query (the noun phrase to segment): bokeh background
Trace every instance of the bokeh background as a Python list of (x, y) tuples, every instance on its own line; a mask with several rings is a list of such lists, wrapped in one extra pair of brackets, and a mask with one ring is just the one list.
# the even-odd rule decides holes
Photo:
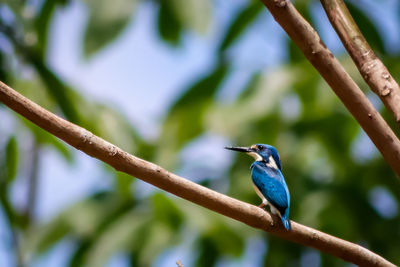
[[(85, 1), (51, 0), (2, 0), (0, 4), (0, 79), (45, 108), (89, 130), (135, 155), (158, 164), (191, 180), (238, 199), (258, 205), (260, 201), (251, 186), (249, 166), (251, 158), (224, 150), (224, 145), (248, 145), (261, 142), (276, 146), (280, 154), (287, 183), (291, 192), (291, 219), (369, 248), (400, 266), (400, 250), (399, 181), (360, 127), (259, 1), (243, 0), (152, 0), (89, 0)], [(343, 261), (311, 249), (279, 239), (170, 195), (139, 180), (129, 177), (66, 145), (0, 104), (0, 266), (174, 266), (177, 259), (187, 266), (350, 266)], [(396, 0), (364, 0), (346, 2), (366, 38), (396, 79), (400, 81), (400, 3)], [(339, 59), (376, 107), (398, 133), (398, 127), (375, 95), (367, 88), (331, 27), (319, 2), (295, 0), (295, 6), (318, 31), (327, 45)]]

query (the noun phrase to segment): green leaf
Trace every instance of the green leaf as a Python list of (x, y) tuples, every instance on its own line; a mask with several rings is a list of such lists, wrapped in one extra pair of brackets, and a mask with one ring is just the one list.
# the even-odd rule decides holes
[[(9, 71), (7, 69), (7, 58), (5, 53), (0, 49), (0, 81), (7, 83), (9, 79)], [(1, 102), (0, 104), (2, 104)]]
[(63, 113), (69, 121), (79, 124), (79, 114), (69, 93), (70, 89), (65, 84), (50, 68), (49, 69), (40, 57), (36, 54), (28, 51), (28, 55), (31, 62), (40, 76), (42, 80), (45, 84), (48, 92), (54, 99), (57, 103)]
[(220, 224), (218, 225), (214, 225), (210, 231), (203, 234), (199, 239), (197, 244), (199, 252), (199, 256), (197, 259), (196, 266), (214, 266), (218, 258), (224, 255), (228, 255), (238, 257), (242, 254), (245, 246), (244, 240), (238, 231), (235, 230), (224, 224)]
[(183, 222), (184, 218), (183, 214), (173, 201), (166, 196), (162, 193), (157, 193), (153, 195), (152, 201), (153, 199), (154, 214), (155, 218), (159, 221), (164, 223), (167, 225), (175, 232), (179, 229)]
[(198, 256), (196, 262), (196, 267), (211, 266), (215, 266), (216, 263), (219, 257), (220, 256), (217, 248), (211, 237), (207, 236), (203, 236), (199, 238), (197, 242), (198, 242), (197, 246)]
[(57, 243), (68, 234), (70, 233), (70, 226), (63, 219), (58, 217), (48, 224), (37, 226), (34, 231), (28, 232), (26, 242), (26, 246), (31, 252), (38, 253), (43, 253), (47, 251), (53, 247)]
[(375, 52), (382, 53), (382, 55), (385, 51), (384, 44), (380, 34), (373, 22), (372, 22), (368, 16), (366, 16), (362, 10), (356, 6), (347, 1), (346, 5), (360, 30), (371, 47)]
[(115, 170), (114, 169), (110, 170), (114, 173), (115, 173), (115, 179), (114, 177), (115, 183), (115, 185), (117, 192), (122, 196), (130, 198), (132, 193), (132, 188), (131, 186), (133, 182), (133, 181), (137, 180), (131, 176), (122, 172), (115, 172)]
[(299, 13), (311, 24), (312, 24), (312, 17), (310, 13), (310, 7), (314, 2), (315, 4), (315, 0), (296, 0), (294, 4)]
[(10, 137), (3, 150), (3, 146), (0, 150), (0, 205), (3, 216), (5, 221), (10, 228), (18, 227), (22, 226), (21, 217), (18, 212), (14, 208), (9, 197), (10, 182), (14, 180), (17, 172), (18, 156), (18, 150), (16, 138), (14, 136)]
[(172, 106), (164, 124), (160, 142), (164, 144), (159, 147), (159, 151), (157, 151), (158, 163), (170, 167), (175, 166), (175, 159), (171, 156), (188, 141), (199, 135), (202, 131), (204, 125), (203, 121), (205, 112), (212, 102), (215, 94), (227, 74), (229, 69), (228, 65), (223, 64), (218, 66), (209, 74), (205, 77), (201, 79), (187, 90)]
[(49, 249), (67, 235), (71, 235), (79, 240), (83, 240), (80, 245), (75, 260), (79, 262), (83, 260), (87, 252), (105, 232), (117, 221), (129, 214), (131, 209), (135, 207), (134, 202), (129, 199), (119, 197), (117, 194), (108, 192), (100, 192), (92, 196), (69, 207), (63, 211), (55, 218), (49, 222), (41, 225), (37, 225), (35, 231), (30, 232), (27, 239), (27, 247), (32, 250), (38, 253), (44, 252)]
[[(293, 88), (299, 97), (302, 103), (303, 109), (303, 114), (307, 114), (308, 117), (313, 116), (318, 116), (322, 113), (316, 111), (318, 105), (323, 101), (319, 99), (318, 90), (318, 83), (321, 82), (321, 78), (313, 67), (309, 62), (304, 60), (304, 55), (301, 55), (302, 59), (300, 63), (296, 65), (295, 72), (297, 77), (293, 83)], [(292, 62), (297, 61), (296, 59), (292, 58)], [(301, 53), (298, 47), (295, 48)], [(327, 104), (322, 106), (327, 107)], [(325, 96), (328, 95), (324, 93)]]
[(45, 144), (51, 146), (57, 150), (69, 163), (72, 163), (73, 159), (73, 155), (71, 151), (64, 142), (61, 141), (57, 138), (51, 134), (34, 124), (23, 117), (18, 117), (20, 118), (22, 123), (30, 130), (35, 137), (36, 142), (40, 144)]
[[(131, 198), (121, 197), (113, 192), (103, 191), (94, 195), (89, 199), (75, 206), (68, 212), (64, 212), (64, 217), (68, 222), (71, 227), (71, 232), (79, 237), (79, 242), (75, 251), (70, 260), (70, 266), (82, 266), (90, 257), (91, 251), (100, 245), (100, 250), (107, 246), (107, 250), (121, 249), (118, 245), (121, 239), (130, 239), (131, 235), (125, 232), (127, 229), (118, 225), (120, 221), (130, 215), (130, 227), (135, 227), (131, 216), (134, 215), (146, 219), (148, 216), (139, 215), (130, 211), (135, 207), (135, 203)], [(105, 250), (101, 257), (108, 257)], [(113, 230), (113, 234), (107, 235)]]
[(210, 0), (204, 0), (200, 1), (196, 0), (169, 0), (172, 9), (177, 18), (180, 22), (183, 27), (189, 29), (193, 30), (199, 33), (206, 33), (211, 20), (211, 12), (212, 4)]
[(176, 13), (175, 12), (173, 4), (171, 0), (160, 0), (160, 6), (158, 16), (158, 29), (159, 33), (163, 40), (173, 45), (177, 45), (180, 43), (183, 26)]
[(15, 136), (12, 136), (8, 141), (6, 145), (6, 173), (7, 180), (8, 182), (12, 182), (15, 178), (17, 173), (18, 163), (18, 145)]
[(160, 6), (158, 14), (158, 30), (160, 35), (163, 40), (175, 46), (181, 43), (182, 34), (184, 29), (190, 29), (203, 34), (207, 32), (211, 19), (211, 4), (210, 0), (204, 0), (200, 1), (196, 0), (162, 0), (158, 2)]
[(145, 237), (144, 242), (138, 244), (142, 246), (140, 249), (139, 262), (139, 266), (152, 266), (155, 261), (155, 255), (160, 255), (164, 251), (174, 246), (179, 239), (174, 232), (170, 231), (170, 229), (163, 224), (158, 223), (153, 221), (150, 225), (152, 227), (146, 227), (149, 229), (145, 229), (146, 233)]
[(146, 214), (140, 214), (137, 212), (131, 211), (124, 214), (115, 220), (109, 226), (104, 232), (98, 234), (96, 241), (86, 253), (86, 262), (85, 266), (104, 266), (104, 263), (115, 253), (122, 250), (126, 250), (129, 248), (131, 243), (135, 243), (141, 239), (141, 232), (144, 226), (150, 226), (149, 221)]
[[(279, 105), (279, 101), (290, 87), (295, 77), (295, 73), (287, 68), (282, 68), (268, 73), (262, 73), (258, 79), (256, 74), (253, 80), (246, 86), (248, 91), (241, 94), (246, 97), (238, 98), (236, 102), (229, 105), (214, 105), (212, 109), (207, 110), (206, 119), (205, 119), (207, 128), (211, 131), (235, 139), (241, 136), (247, 136), (255, 133), (254, 124), (273, 113)], [(270, 128), (266, 133), (274, 132)], [(274, 128), (267, 124), (264, 127)], [(264, 135), (264, 132), (259, 132), (260, 135)]]
[(219, 64), (214, 70), (203, 78), (198, 81), (181, 95), (174, 104), (171, 109), (170, 114), (181, 108), (205, 101), (205, 100), (213, 98), (215, 93), (224, 79), (229, 69), (229, 65), (225, 64)]
[(262, 74), (258, 72), (258, 73), (253, 74), (250, 78), (248, 82), (245, 86), (238, 98), (239, 99), (242, 101), (247, 98), (254, 94), (257, 89), (260, 82), (262, 78)]
[(219, 250), (222, 254), (230, 255), (238, 257), (242, 254), (244, 247), (244, 242), (243, 238), (240, 233), (236, 231), (230, 227), (226, 225), (221, 224), (213, 229), (210, 233), (210, 235), (214, 241), (217, 246)]
[[(82, 112), (83, 123), (85, 128), (89, 129), (95, 134), (118, 146), (123, 146), (125, 150), (131, 153), (135, 153), (138, 145), (143, 140), (132, 126), (128, 119), (122, 114), (107, 106), (107, 105), (95, 103), (91, 103), (84, 99), (77, 97), (76, 103), (80, 106), (85, 106), (85, 108)], [(107, 124), (107, 128), (103, 126)]]
[(288, 49), (289, 59), (291, 63), (296, 63), (301, 62), (305, 60), (305, 56), (304, 55), (298, 46), (294, 43), (292, 39), (289, 38), (287, 39), (288, 43)]
[(90, 13), (89, 21), (86, 28), (84, 39), (84, 55), (88, 58), (118, 37), (124, 29), (129, 23), (135, 9), (138, 3), (138, 0), (116, 0), (112, 1), (106, 0), (87, 0)]
[(36, 19), (34, 23), (35, 28), (37, 35), (37, 39), (38, 41), (36, 46), (41, 58), (43, 59), (47, 50), (47, 43), (48, 31), (51, 18), (54, 12), (55, 8), (59, 3), (64, 2), (63, 0), (46, 0), (42, 5), (39, 14)]
[(201, 134), (203, 127), (203, 121), (205, 110), (210, 104), (201, 102), (199, 103), (195, 103), (188, 107), (177, 110), (170, 115), (168, 117), (163, 126), (162, 134), (160, 140), (161, 145), (158, 148), (156, 155), (156, 162), (167, 168), (174, 168), (178, 158), (176, 155), (182, 146), (192, 139)]
[(219, 48), (219, 51), (222, 52), (231, 46), (245, 31), (257, 17), (261, 12), (264, 8), (263, 4), (259, 1), (251, 1), (248, 5), (242, 9), (232, 22)]

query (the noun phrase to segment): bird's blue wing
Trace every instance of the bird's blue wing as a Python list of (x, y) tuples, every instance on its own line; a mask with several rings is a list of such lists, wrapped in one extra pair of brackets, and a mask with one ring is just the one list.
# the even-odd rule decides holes
[(280, 171), (278, 170), (272, 170), (267, 168), (261, 164), (252, 164), (252, 179), (255, 185), (260, 191), (267, 200), (271, 204), (283, 215), (290, 204), (290, 198), (286, 183)]

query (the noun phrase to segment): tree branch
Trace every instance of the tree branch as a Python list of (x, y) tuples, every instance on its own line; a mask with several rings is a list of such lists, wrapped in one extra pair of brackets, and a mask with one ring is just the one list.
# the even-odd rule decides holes
[(289, 0), (261, 0), (271, 13), (275, 19), (283, 28), (329, 85), (367, 134), (383, 156), (386, 161), (400, 178), (400, 141), (382, 117), (376, 110), (361, 90), (348, 74), (322, 41), (317, 33), (309, 23), (301, 16), (293, 5)]
[(33, 223), (35, 222), (36, 207), (37, 201), (37, 195), (39, 179), (39, 175), (40, 153), (40, 146), (37, 141), (38, 140), (33, 140), (33, 142), (29, 160), (30, 162), (28, 178), (28, 187), (27, 198), (24, 213), (25, 224), (27, 229), (31, 228)]
[(46, 110), (18, 93), (0, 81), (0, 101), (18, 113), (50, 133), (58, 137), (79, 150), (108, 164), (118, 170), (139, 178), (140, 179), (175, 195), (231, 218), (293, 242), (312, 247), (358, 265), (365, 266), (395, 266), (382, 257), (360, 246), (294, 222), (292, 222), (292, 231), (285, 231), (278, 217), (272, 217), (262, 209), (219, 193), (185, 179), (167, 171), (159, 166), (131, 155), (110, 143), (96, 136), (87, 130), (65, 120)]
[(392, 112), (397, 122), (400, 126), (400, 88), (398, 83), (393, 78), (385, 66), (375, 54), (362, 34), (352, 17), (344, 2), (341, 0), (320, 0), (332, 25), (339, 36), (346, 49), (352, 58), (365, 81), (367, 83), (374, 93), (378, 95), (388, 110)]

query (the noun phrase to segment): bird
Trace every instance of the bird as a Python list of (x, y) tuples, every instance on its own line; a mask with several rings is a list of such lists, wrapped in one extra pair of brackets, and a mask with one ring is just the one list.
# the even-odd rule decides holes
[(255, 160), (251, 165), (251, 176), (254, 188), (257, 194), (262, 199), (262, 203), (258, 206), (263, 208), (268, 204), (272, 213), (280, 217), (286, 230), (291, 230), (291, 224), (289, 219), (290, 199), (290, 194), (286, 182), (282, 173), (282, 168), (279, 155), (275, 147), (265, 144), (256, 144), (248, 147), (225, 147), (225, 149), (241, 152), (243, 152), (253, 157)]

